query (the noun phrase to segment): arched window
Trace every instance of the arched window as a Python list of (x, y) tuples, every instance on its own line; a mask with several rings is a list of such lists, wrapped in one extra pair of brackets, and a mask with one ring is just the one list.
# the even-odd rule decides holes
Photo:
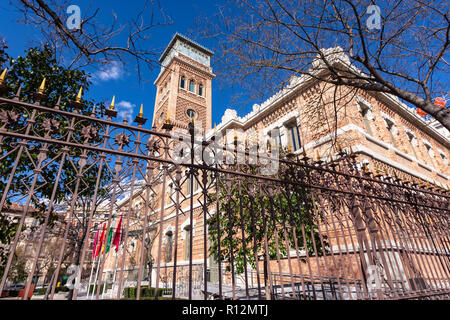
[(412, 150), (415, 157), (417, 158), (416, 150), (415, 149), (417, 146), (418, 145), (417, 140), (415, 134), (411, 131), (407, 131), (406, 134)]
[(397, 132), (396, 126), (394, 122), (392, 120), (386, 119), (385, 120), (386, 126), (388, 130), (392, 145), (396, 148), (398, 147), (397, 144), (395, 137), (395, 135)]
[(287, 131), (288, 135), (288, 145), (292, 147), (294, 152), (300, 149), (301, 147), (300, 137), (298, 127), (296, 123), (294, 122), (295, 123), (290, 123), (290, 124), (286, 126)]
[(190, 253), (192, 248), (191, 243), (191, 227), (192, 226), (188, 225), (184, 228), (185, 236), (185, 254), (184, 256), (185, 260), (189, 260), (190, 258)]
[(203, 96), (203, 85), (201, 84), (199, 84), (198, 90), (198, 94), (199, 96)]
[(193, 93), (195, 93), (195, 82), (192, 80), (190, 80), (189, 83), (189, 91)]
[(188, 109), (186, 112), (187, 116), (191, 119), (194, 118), (195, 120), (196, 116), (196, 112), (192, 109)]
[[(186, 180), (187, 186), (187, 195), (189, 195), (189, 196), (195, 192), (199, 187), (199, 185), (197, 179), (194, 177), (189, 176)], [(192, 182), (192, 190), (191, 187), (191, 178), (193, 179)]]
[(185, 89), (185, 77), (183, 76), (181, 76), (180, 85), (181, 88)]
[(372, 136), (372, 129), (370, 124), (371, 116), (371, 112), (370, 108), (364, 105), (361, 105), (361, 114), (363, 118), (363, 122), (367, 133)]
[(166, 234), (166, 262), (168, 262), (172, 261), (173, 240), (173, 235), (172, 231), (168, 231)]

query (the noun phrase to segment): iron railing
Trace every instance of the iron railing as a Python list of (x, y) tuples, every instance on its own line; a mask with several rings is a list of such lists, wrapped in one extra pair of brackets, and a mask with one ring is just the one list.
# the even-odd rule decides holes
[[(36, 95), (35, 103), (21, 101), (20, 92), (13, 98), (0, 98), (0, 161), (2, 165), (0, 213), (6, 214), (12, 205), (21, 206), (17, 232), (9, 245), (5, 247), (7, 258), (0, 286), (2, 292), (12, 271), (14, 255), (21, 246), (22, 227), (31, 213), (39, 212), (40, 222), (32, 258), (27, 261), (27, 278), (24, 297), (28, 296), (38, 263), (47, 262), (47, 268), (57, 275), (69, 264), (77, 266), (72, 299), (81, 298), (83, 288), (77, 284), (94, 278), (97, 285), (96, 299), (101, 298), (100, 284), (104, 282), (104, 268), (113, 258), (104, 253), (93, 261), (91, 243), (94, 233), (104, 224), (107, 235), (115, 226), (114, 215), (123, 217), (123, 233), (114, 266), (115, 299), (121, 299), (125, 283), (124, 274), (127, 268), (137, 268), (137, 299), (139, 299), (148, 259), (155, 259), (149, 274), (155, 287), (155, 299), (159, 288), (171, 289), (172, 298), (269, 299), (390, 299), (448, 298), (450, 291), (449, 227), (450, 197), (448, 192), (434, 185), (425, 185), (417, 178), (390, 175), (375, 168), (361, 167), (359, 155), (339, 150), (326, 162), (287, 152), (278, 159), (278, 170), (272, 175), (261, 174), (261, 169), (275, 159), (270, 152), (258, 152), (255, 163), (251, 143), (235, 140), (222, 147), (214, 135), (208, 139), (200, 138), (193, 124), (184, 135), (189, 138), (183, 152), (188, 161), (180, 163), (176, 158), (180, 137), (175, 137), (173, 124), (166, 123), (161, 131), (144, 129), (145, 119), (136, 116), (136, 126), (115, 121), (116, 111), (107, 109), (105, 118), (95, 114), (81, 114), (75, 103), (74, 111), (66, 111), (60, 106), (46, 106), (42, 95)], [(222, 161), (211, 164), (203, 158), (196, 159), (197, 151), (224, 159), (244, 159), (240, 163)], [(57, 244), (57, 257), (49, 262), (44, 259), (51, 253), (50, 240)], [(58, 276), (53, 276), (50, 285), (49, 300), (54, 298)]]

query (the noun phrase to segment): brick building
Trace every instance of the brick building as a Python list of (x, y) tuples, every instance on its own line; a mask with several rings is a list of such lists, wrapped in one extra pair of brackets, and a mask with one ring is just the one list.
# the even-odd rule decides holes
[[(393, 175), (405, 176), (419, 184), (426, 183), (448, 190), (450, 149), (450, 132), (430, 120), (425, 120), (417, 115), (415, 111), (388, 94), (368, 92), (342, 87), (335, 92), (335, 86), (310, 78), (293, 76), (286, 87), (264, 102), (254, 105), (250, 114), (240, 117), (234, 109), (227, 109), (216, 129), (229, 139), (234, 131), (250, 140), (263, 137), (266, 142), (290, 149), (295, 154), (306, 154), (311, 158), (326, 161), (336, 157), (339, 149), (352, 150), (357, 156), (357, 161), (373, 172), (380, 170)], [(121, 209), (132, 208), (127, 255), (125, 261), (125, 286), (134, 284), (138, 277), (137, 270), (141, 263), (142, 249), (142, 202), (149, 194), (156, 204), (148, 218), (147, 237), (153, 241), (149, 249), (153, 258), (160, 259), (160, 272), (161, 286), (170, 285), (175, 254), (181, 277), (186, 275), (183, 270), (183, 266), (187, 268), (192, 251), (194, 290), (204, 279), (204, 227), (200, 202), (202, 195), (197, 181), (190, 183), (186, 172), (182, 172), (184, 198), (180, 199), (180, 215), (175, 214), (174, 183), (169, 180), (165, 186), (157, 185), (149, 191), (142, 187), (130, 203), (128, 198), (122, 202)], [(161, 71), (155, 82), (157, 89), (153, 120), (153, 127), (159, 131), (167, 120), (175, 126), (174, 130), (187, 130), (190, 119), (200, 122), (208, 140), (213, 134), (211, 117), (213, 109), (211, 83), (214, 77), (209, 63), (213, 52), (177, 33), (161, 56)], [(112, 280), (115, 276), (117, 256), (120, 264), (121, 252), (108, 256), (104, 270), (106, 279)], [(349, 59), (338, 52), (338, 47), (324, 51), (334, 63), (349, 67)], [(208, 281), (213, 282), (218, 279), (213, 271), (215, 263), (211, 257), (207, 257), (208, 271)], [(192, 230), (189, 215), (191, 192), (194, 197)], [(314, 64), (319, 72), (326, 72), (320, 68), (321, 63), (318, 59)], [(163, 209), (164, 221), (161, 228), (158, 218)], [(352, 277), (352, 271), (340, 269), (348, 277)], [(158, 249), (159, 238), (163, 240), (161, 253)], [(140, 280), (148, 281), (147, 270)], [(279, 135), (271, 136), (274, 129), (279, 129)], [(188, 243), (192, 233), (192, 246)], [(155, 269), (151, 281), (155, 282)]]

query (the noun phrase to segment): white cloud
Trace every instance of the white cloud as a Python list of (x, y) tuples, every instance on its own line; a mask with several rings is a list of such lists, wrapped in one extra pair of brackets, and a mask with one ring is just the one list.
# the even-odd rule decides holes
[(131, 103), (132, 102), (125, 101), (121, 101), (116, 104), (116, 109), (118, 113), (118, 116), (124, 119), (126, 115), (129, 123), (133, 122), (132, 121), (132, 119), (133, 113), (136, 107), (136, 105)]
[(104, 69), (97, 72), (95, 77), (103, 81), (117, 80), (118, 79), (122, 76), (124, 72), (122, 64), (116, 61), (113, 61), (107, 65)]

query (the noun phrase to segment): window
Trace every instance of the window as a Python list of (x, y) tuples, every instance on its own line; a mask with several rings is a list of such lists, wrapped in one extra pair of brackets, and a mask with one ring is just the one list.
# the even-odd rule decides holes
[(411, 146), (411, 148), (415, 157), (417, 158), (417, 155), (415, 150), (415, 146), (417, 146), (417, 141), (415, 135), (410, 131), (408, 131), (406, 132), (408, 140)]
[(201, 84), (199, 84), (198, 93), (199, 96), (203, 96), (203, 85)]
[(189, 85), (189, 91), (193, 93), (195, 93), (195, 82), (192, 80), (190, 80)]
[(173, 242), (173, 235), (172, 231), (170, 231), (166, 233), (166, 262), (168, 262), (172, 261)]
[(174, 197), (175, 191), (174, 184), (175, 183), (171, 182), (169, 184), (169, 194), (168, 192), (169, 197), (169, 201), (170, 203), (174, 203), (175, 199), (175, 195)]
[(439, 153), (441, 157), (444, 164), (447, 165), (448, 165), (448, 160), (445, 154), (441, 151)]
[[(199, 187), (197, 179), (194, 177), (192, 177), (188, 174), (189, 175), (186, 181), (187, 185), (187, 195), (190, 195), (197, 190)], [(193, 179), (193, 192), (191, 190), (191, 178)]]
[(186, 112), (187, 116), (191, 119), (194, 118), (195, 120), (196, 116), (196, 112), (192, 109), (188, 109)]
[(362, 105), (361, 106), (361, 112), (363, 119), (364, 126), (366, 130), (366, 131), (369, 135), (373, 135), (370, 123), (371, 115), (371, 111), (369, 107)]
[(426, 149), (428, 154), (429, 154), (430, 158), (434, 158), (434, 152), (431, 145), (428, 141), (424, 141), (424, 145)]
[(140, 218), (141, 214), (141, 207), (140, 203), (137, 203), (135, 206), (134, 210), (137, 218)]
[(391, 120), (387, 119), (385, 119), (386, 125), (389, 132), (390, 137), (392, 145), (396, 148), (397, 148), (397, 144), (394, 135), (397, 131), (395, 125)]
[(294, 152), (300, 149), (301, 147), (299, 132), (298, 127), (296, 124), (291, 124), (286, 127), (288, 134), (288, 145), (292, 147)]
[(189, 260), (190, 259), (191, 245), (191, 226), (189, 225), (184, 228), (185, 236), (185, 257), (184, 255), (185, 260)]
[(271, 144), (276, 147), (279, 148), (281, 145), (281, 137), (279, 129), (277, 128), (278, 129), (274, 129), (270, 132), (271, 140)]
[(183, 76), (181, 76), (180, 85), (181, 88), (184, 89), (185, 89), (185, 77)]

